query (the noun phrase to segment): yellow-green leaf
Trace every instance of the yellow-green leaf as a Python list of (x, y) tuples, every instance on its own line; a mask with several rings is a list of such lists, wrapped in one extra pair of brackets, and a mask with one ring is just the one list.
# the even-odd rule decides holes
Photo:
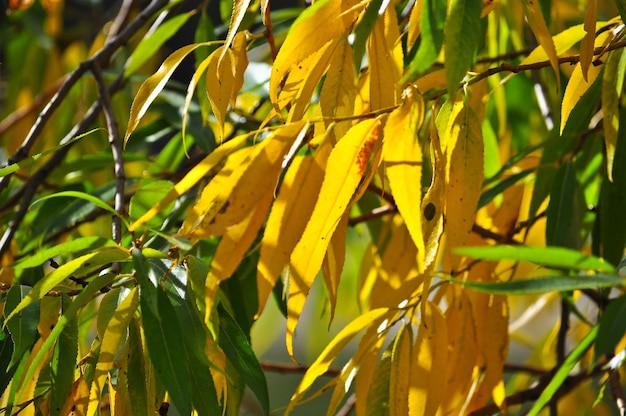
[(454, 95), (461, 81), (469, 69), (474, 59), (474, 55), (479, 43), (481, 34), (481, 24), (480, 20), (482, 8), (482, 0), (451, 0), (449, 3), (449, 10), (444, 29), (445, 40), (444, 45), (445, 67), (448, 91), (451, 96)]
[(241, 23), (250, 4), (250, 0), (235, 0), (233, 3), (233, 10), (231, 16), (228, 33), (225, 42), (225, 49), (222, 50), (218, 61), (222, 61), (226, 54), (228, 49), (235, 38), (237, 34), (237, 31)]
[(323, 274), (328, 293), (328, 297), (330, 306), (330, 317), (329, 322), (332, 323), (335, 313), (338, 292), (341, 274), (343, 270), (346, 252), (346, 240), (347, 236), (349, 215), (344, 213), (332, 237), (322, 265)]
[(241, 135), (223, 144), (217, 148), (189, 171), (168, 193), (161, 201), (133, 223), (129, 228), (129, 232), (133, 232), (141, 226), (149, 221), (162, 210), (193, 187), (214, 169), (225, 157), (244, 146), (247, 140), (247, 135)]
[(405, 99), (401, 106), (390, 114), (384, 129), (383, 156), (385, 168), (391, 191), (399, 211), (403, 218), (417, 249), (417, 262), (419, 274), (423, 272), (425, 251), (421, 217), (421, 199), (422, 151), (418, 141), (417, 132), (421, 126), (424, 115), (424, 105), (421, 97), (414, 89), (407, 89)]
[(100, 409), (101, 395), (106, 383), (110, 371), (115, 365), (114, 361), (126, 336), (129, 324), (139, 304), (139, 293), (136, 286), (118, 306), (115, 311), (105, 330), (96, 367), (89, 397), (88, 415), (96, 415)]
[[(320, 108), (323, 116), (329, 118), (350, 116), (354, 114), (355, 99), (357, 95), (356, 80), (356, 74), (353, 59), (353, 54), (352, 47), (345, 37), (335, 49), (323, 86), (320, 93)], [(351, 125), (350, 121), (335, 122), (332, 132), (336, 137), (342, 137), (349, 129)], [(328, 130), (333, 120), (325, 120), (325, 124)]]
[[(483, 143), (481, 122), (471, 107), (459, 105), (454, 105), (448, 124), (447, 132), (446, 159), (446, 230), (447, 246), (451, 248), (463, 245), (467, 241), (473, 225), (482, 186), (483, 176)], [(453, 261), (452, 268), (456, 267)]]
[(288, 313), (286, 341), (289, 354), (293, 357), (293, 338), (296, 325), (314, 279), (321, 267), (323, 259), (331, 239), (340, 219), (349, 208), (354, 194), (362, 177), (366, 172), (370, 155), (378, 139), (380, 124), (379, 119), (369, 119), (361, 122), (352, 127), (331, 152), (321, 189), (311, 217), (302, 235), (291, 256), (291, 270), (289, 286)]
[(621, 91), (621, 87), (618, 87), (621, 83), (618, 76), (623, 55), (622, 49), (610, 52), (604, 66), (605, 68), (602, 83), (602, 98), (603, 128), (607, 162), (607, 174), (610, 181), (613, 182), (613, 165), (618, 136), (619, 122), (619, 114), (620, 110), (619, 106)]
[(288, 169), (282, 182), (278, 196), (273, 205), (265, 227), (265, 231), (261, 244), (257, 275), (258, 308), (257, 318), (263, 310), (268, 297), (276, 283), (280, 274), (287, 263), (292, 252), (303, 232), (314, 208), (318, 195), (317, 190), (321, 187), (331, 146), (327, 136), (318, 147), (314, 155), (300, 156), (296, 157)]
[(291, 27), (286, 39), (281, 48), (274, 63), (270, 80), (270, 97), (273, 104), (278, 104), (278, 93), (279, 87), (287, 74), (290, 71), (306, 58), (323, 47), (328, 43), (340, 39), (351, 27), (367, 3), (356, 0), (320, 0), (304, 10), (299, 16)]
[[(206, 74), (206, 92), (211, 104), (212, 110), (218, 122), (218, 126), (217, 139), (221, 142), (223, 138), (226, 114), (235, 85), (235, 73), (233, 51), (225, 46), (221, 46), (211, 54), (209, 63)], [(220, 59), (224, 50), (223, 59)]]

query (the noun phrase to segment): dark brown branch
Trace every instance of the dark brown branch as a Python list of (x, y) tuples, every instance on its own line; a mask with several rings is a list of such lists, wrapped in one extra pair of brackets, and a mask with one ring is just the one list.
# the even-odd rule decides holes
[[(300, 365), (279, 363), (265, 362), (260, 362), (261, 366), (264, 371), (268, 371), (280, 373), (304, 373), (311, 367)], [(339, 375), (341, 372), (341, 370), (335, 369), (329, 369), (322, 375), (332, 377)]]
[[(112, 237), (115, 242), (120, 243), (122, 238), (122, 221), (121, 216), (124, 215), (125, 209), (124, 192), (126, 179), (125, 174), (122, 144), (116, 119), (114, 115), (108, 90), (104, 81), (100, 68), (94, 63), (92, 70), (100, 91), (100, 102), (102, 106), (106, 121), (108, 132), (108, 137), (114, 161), (114, 172), (116, 180), (115, 200), (114, 207), (119, 214), (112, 219)], [(119, 264), (116, 264), (115, 270), (119, 268)], [(119, 270), (114, 271), (119, 273)]]
[(359, 216), (358, 217), (350, 218), (348, 223), (352, 226), (357, 224), (379, 218), (383, 216), (395, 213), (397, 211), (396, 207), (391, 205), (387, 205), (374, 209), (370, 212)]
[(626, 415), (626, 400), (623, 392), (621, 387), (620, 378), (619, 372), (612, 368), (611, 367), (608, 371), (609, 380), (608, 380), (611, 390), (613, 396), (620, 416)]

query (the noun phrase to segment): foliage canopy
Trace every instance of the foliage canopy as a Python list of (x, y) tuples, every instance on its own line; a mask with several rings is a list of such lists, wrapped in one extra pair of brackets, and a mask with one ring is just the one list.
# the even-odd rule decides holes
[[(64, 17), (72, 2), (43, 0), (39, 3), (13, 2), (0, 24), (0, 75), (8, 80), (1, 93), (0, 244), (0, 376), (1, 408), (8, 414), (166, 414), (171, 403), (181, 415), (241, 414), (253, 399), (258, 413), (299, 413), (300, 405), (322, 394), (326, 414), (384, 415), (575, 413), (584, 408), (603, 415), (626, 411), (621, 379), (626, 348), (622, 265), (626, 240), (625, 56), (624, 22), (626, 1), (568, 0), (320, 0), (283, 9), (268, 0), (205, 2), (185, 11), (190, 2), (154, 0), (142, 8), (123, 0), (116, 15), (100, 16), (96, 29), (74, 38)], [(271, 325), (284, 325), (285, 350), (297, 365), (264, 361), (252, 334), (270, 308), (283, 313)], [(302, 372), (302, 377), (285, 407), (270, 401), (267, 372)], [(312, 357), (301, 347), (320, 334), (304, 321), (315, 302), (333, 333), (327, 345)], [(191, 26), (194, 39), (179, 38)]]

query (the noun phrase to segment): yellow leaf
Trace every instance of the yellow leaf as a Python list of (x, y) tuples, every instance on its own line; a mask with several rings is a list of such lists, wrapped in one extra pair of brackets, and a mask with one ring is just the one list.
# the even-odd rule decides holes
[[(355, 101), (357, 94), (354, 62), (353, 61), (353, 52), (350, 43), (344, 38), (340, 42), (331, 58), (330, 65), (322, 88), (320, 94), (320, 108), (323, 116), (331, 119), (331, 120), (325, 120), (325, 124), (328, 129), (333, 121), (332, 118), (350, 116), (354, 114)], [(342, 137), (349, 129), (351, 125), (351, 121), (342, 121), (334, 124), (334, 129), (332, 134), (336, 137)]]
[(139, 304), (139, 294), (136, 286), (117, 307), (107, 326), (103, 336), (100, 350), (89, 397), (88, 415), (94, 415), (99, 412), (102, 392), (105, 386), (110, 371), (114, 366), (114, 361), (125, 338), (131, 320)]
[(370, 110), (376, 110), (391, 107), (397, 104), (401, 89), (399, 83), (402, 75), (403, 65), (403, 59), (402, 44), (398, 40), (400, 36), (395, 7), (387, 7), (383, 15), (378, 18), (368, 41), (368, 52), (370, 71)]
[(420, 210), (421, 204), (421, 196), (422, 152), (418, 141), (417, 132), (421, 126), (424, 115), (424, 105), (421, 96), (415, 91), (407, 89), (405, 100), (400, 107), (393, 111), (389, 116), (384, 129), (383, 155), (387, 177), (395, 202), (417, 248), (417, 258), (418, 272), (423, 274), (425, 249)]
[(256, 205), (247, 217), (240, 223), (233, 226), (228, 229), (218, 244), (215, 254), (211, 263), (211, 268), (206, 279), (205, 296), (206, 307), (205, 316), (205, 321), (209, 324), (218, 286), (220, 282), (231, 277), (244, 257), (246, 252), (254, 241), (267, 215), (268, 210), (273, 198), (272, 194), (270, 193), (263, 197), (260, 201), (256, 201)]
[(539, 6), (539, 2), (536, 0), (523, 0), (524, 12), (528, 22), (539, 43), (546, 53), (556, 76), (556, 85), (560, 86), (560, 74), (557, 51), (553, 40)]
[(276, 105), (278, 101), (278, 90), (286, 75), (306, 58), (332, 41), (336, 41), (349, 31), (363, 9), (367, 3), (357, 0), (319, 0), (302, 12), (291, 27), (274, 63), (270, 80), (270, 99)]
[(352, 127), (331, 152), (321, 189), (310, 219), (302, 235), (291, 256), (291, 269), (289, 285), (288, 312), (286, 341), (289, 354), (293, 358), (293, 338), (296, 325), (314, 279), (321, 267), (325, 253), (340, 219), (349, 208), (353, 195), (366, 171), (370, 155), (378, 139), (380, 124), (379, 119), (369, 119), (361, 122)]
[(213, 364), (218, 368), (224, 371), (218, 371), (212, 367), (210, 369), (212, 377), (216, 390), (218, 401), (224, 404), (227, 397), (227, 393), (228, 383), (226, 377), (226, 356), (216, 343), (214, 339), (209, 336), (207, 336), (204, 350), (209, 362)]
[[(584, 24), (580, 24), (568, 28), (553, 37), (553, 40), (555, 45), (556, 51), (559, 56), (566, 52), (585, 37), (586, 32), (584, 28)], [(521, 65), (533, 64), (548, 59), (548, 56), (542, 46), (537, 46), (521, 63)], [(608, 26), (611, 22), (604, 21), (596, 23), (596, 32)]]
[(384, 306), (396, 306), (405, 300), (410, 298), (422, 281), (417, 272), (416, 260), (417, 250), (415, 245), (405, 224), (397, 214), (393, 222), (390, 239), (386, 246), (379, 267), (373, 267), (376, 277), (371, 292), (369, 303), (370, 309)]
[(446, 175), (446, 160), (442, 152), (436, 128), (433, 123), (431, 127), (431, 135), (432, 159), (433, 169), (431, 184), (423, 199), (421, 206), (421, 212), (425, 249), (424, 267), (427, 269), (433, 265), (439, 248), (439, 243), (443, 229), (443, 213), (445, 209)]
[(290, 108), (289, 112), (288, 121), (291, 122), (301, 119), (310, 105), (311, 98), (316, 89), (321, 78), (328, 68), (329, 63), (335, 49), (335, 43), (329, 43), (313, 53), (302, 61), (298, 66), (293, 68), (289, 74), (279, 96), (277, 105), (279, 109)]
[(364, 313), (345, 326), (326, 347), (306, 372), (296, 390), (292, 396), (285, 412), (285, 416), (289, 414), (295, 406), (304, 396), (318, 378), (326, 372), (339, 353), (348, 343), (353, 338), (362, 330), (369, 327), (379, 327), (384, 319), (388, 319), (396, 312), (387, 308), (380, 308)]
[(619, 122), (621, 87), (618, 87), (621, 83), (618, 78), (619, 67), (623, 56), (623, 51), (620, 49), (609, 53), (607, 60), (605, 64), (605, 69), (602, 81), (602, 100), (603, 128), (607, 162), (607, 174), (610, 181), (613, 182), (613, 167), (615, 151), (618, 137)]
[[(216, 135), (220, 143), (223, 139), (224, 127), (226, 117), (226, 113), (235, 87), (235, 65), (232, 49), (222, 46), (211, 54), (209, 63), (206, 74), (206, 92), (211, 104), (212, 110), (218, 122), (218, 131)], [(223, 58), (220, 60), (223, 51), (224, 53)]]
[(263, 310), (269, 295), (285, 265), (289, 262), (289, 257), (302, 234), (310, 217), (316, 202), (318, 194), (316, 190), (320, 189), (323, 180), (327, 162), (331, 149), (330, 141), (327, 136), (318, 147), (314, 155), (297, 156), (289, 167), (281, 185), (278, 196), (275, 201), (270, 212), (261, 244), (257, 275), (258, 308), (257, 318)]
[[(411, 415), (434, 415), (444, 399), (446, 374), (442, 369), (446, 368), (449, 354), (447, 349), (448, 337), (446, 320), (442, 313), (436, 305), (424, 300), (425, 306), (422, 320), (413, 349), (416, 353), (410, 362), (409, 411)], [(455, 350), (455, 354), (460, 353)]]
[[(472, 228), (481, 192), (483, 177), (483, 142), (481, 122), (476, 115), (473, 109), (467, 106), (454, 105), (448, 123), (446, 142), (446, 201), (445, 205), (446, 223), (446, 237), (447, 247), (452, 248), (463, 245), (467, 240)], [(453, 256), (451, 265), (454, 270), (458, 260), (457, 256)]]
[(228, 49), (235, 38), (237, 34), (237, 31), (241, 23), (250, 4), (250, 0), (235, 0), (233, 3), (233, 10), (231, 16), (228, 33), (225, 42), (225, 49), (222, 50), (219, 59), (220, 63), (225, 56)]
[(483, 6), (481, 14), (481, 18), (484, 17), (492, 11), (498, 4), (499, 0), (483, 0)]
[(593, 83), (601, 71), (602, 67), (600, 66), (590, 66), (588, 73), (588, 79), (586, 82), (582, 73), (581, 63), (577, 63), (569, 80), (562, 101), (561, 114), (560, 133), (562, 134), (571, 113), (573, 109)]
[(330, 313), (329, 324), (333, 322), (337, 301), (337, 297), (340, 279), (344, 264), (346, 251), (346, 242), (348, 227), (349, 216), (346, 212), (340, 220), (338, 225), (332, 237), (322, 265), (324, 278), (328, 292), (330, 307)]
[(396, 336), (392, 352), (392, 358), (390, 378), (389, 405), (389, 415), (405, 416), (410, 414), (408, 398), (410, 383), (410, 377), (411, 363), (414, 358), (412, 349), (413, 337), (410, 325), (403, 325)]
[(478, 379), (479, 371), (478, 365), (479, 355), (476, 333), (476, 320), (472, 313), (472, 306), (467, 296), (463, 294), (461, 290), (455, 290), (455, 300), (446, 312), (446, 318), (448, 338), (448, 350), (450, 354), (448, 360), (446, 374), (445, 394), (446, 400), (442, 401), (441, 414), (467, 414), (466, 409), (469, 404), (471, 389), (474, 382)]
[(422, 12), (423, 1), (415, 2), (411, 12), (409, 19), (409, 24), (407, 42), (407, 50), (411, 50), (420, 34), (421, 30), (420, 23)]
[(69, 394), (59, 414), (61, 415), (76, 416), (86, 415), (89, 402), (89, 386), (86, 380), (81, 375), (73, 384)]
[(234, 85), (231, 93), (230, 100), (231, 106), (235, 105), (238, 94), (242, 87), (244, 82), (244, 74), (249, 63), (247, 55), (247, 35), (244, 31), (236, 35), (231, 48), (232, 52), (234, 79)]
[(168, 193), (161, 201), (133, 223), (129, 228), (129, 232), (133, 232), (141, 226), (149, 221), (162, 210), (193, 187), (212, 171), (227, 156), (246, 144), (247, 135), (241, 135), (221, 145), (188, 172)]
[(584, 29), (586, 33), (581, 43), (580, 50), (580, 61), (583, 78), (588, 83), (588, 72), (594, 56), (594, 47), (595, 33), (597, 18), (597, 0), (589, 0), (589, 4), (584, 23)]
[(272, 194), (278, 182), (283, 160), (297, 136), (309, 126), (302, 121), (281, 127), (251, 148), (241, 149), (247, 153), (238, 155), (241, 151), (231, 156), (215, 178), (207, 185), (181, 228), (180, 234), (194, 239), (222, 235), (230, 226), (240, 223), (265, 195)]
[(136, 94), (131, 107), (130, 115), (124, 141), (125, 146), (132, 132), (136, 129), (148, 108), (164, 87), (178, 66), (186, 56), (199, 47), (204, 46), (209, 46), (220, 42), (204, 42), (185, 46), (172, 53), (163, 63), (157, 71), (145, 81), (142, 84)]
[(372, 386), (375, 382), (375, 372), (377, 368), (377, 362), (387, 334), (390, 327), (387, 326), (381, 330), (376, 327), (370, 327), (359, 343), (359, 346), (353, 358), (358, 370), (355, 377), (354, 384), (354, 391), (356, 398), (356, 412), (357, 416), (363, 416), (367, 414), (367, 402)]

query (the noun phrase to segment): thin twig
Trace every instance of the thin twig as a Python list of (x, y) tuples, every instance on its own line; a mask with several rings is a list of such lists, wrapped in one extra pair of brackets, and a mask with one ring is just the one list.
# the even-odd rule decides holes
[[(100, 91), (100, 99), (105, 117), (108, 131), (108, 137), (114, 161), (114, 172), (116, 180), (116, 185), (114, 209), (117, 211), (118, 215), (113, 218), (112, 225), (112, 237), (115, 242), (120, 243), (122, 238), (122, 220), (121, 216), (124, 215), (125, 209), (124, 193), (126, 180), (125, 173), (122, 145), (118, 127), (113, 111), (109, 94), (100, 69), (96, 64), (93, 64), (92, 70)], [(120, 270), (114, 270), (116, 273)], [(116, 263), (117, 267), (120, 264)]]
[(391, 214), (397, 212), (396, 207), (391, 205), (388, 205), (380, 207), (374, 209), (370, 212), (359, 216), (358, 217), (350, 218), (348, 223), (352, 226), (357, 224), (379, 218), (383, 216)]
[(344, 405), (336, 414), (336, 416), (347, 416), (351, 413), (354, 408), (356, 404), (356, 398), (355, 394), (351, 394)]
[[(304, 373), (310, 368), (307, 366), (300, 365), (279, 363), (267, 362), (260, 362), (261, 366), (264, 371), (268, 371), (280, 373)], [(341, 370), (335, 369), (329, 369), (322, 375), (332, 377), (339, 375), (341, 372)]]
[(608, 369), (609, 382), (610, 388), (616, 404), (620, 416), (626, 415), (626, 400), (623, 392), (621, 387), (620, 378), (619, 372), (612, 368)]

